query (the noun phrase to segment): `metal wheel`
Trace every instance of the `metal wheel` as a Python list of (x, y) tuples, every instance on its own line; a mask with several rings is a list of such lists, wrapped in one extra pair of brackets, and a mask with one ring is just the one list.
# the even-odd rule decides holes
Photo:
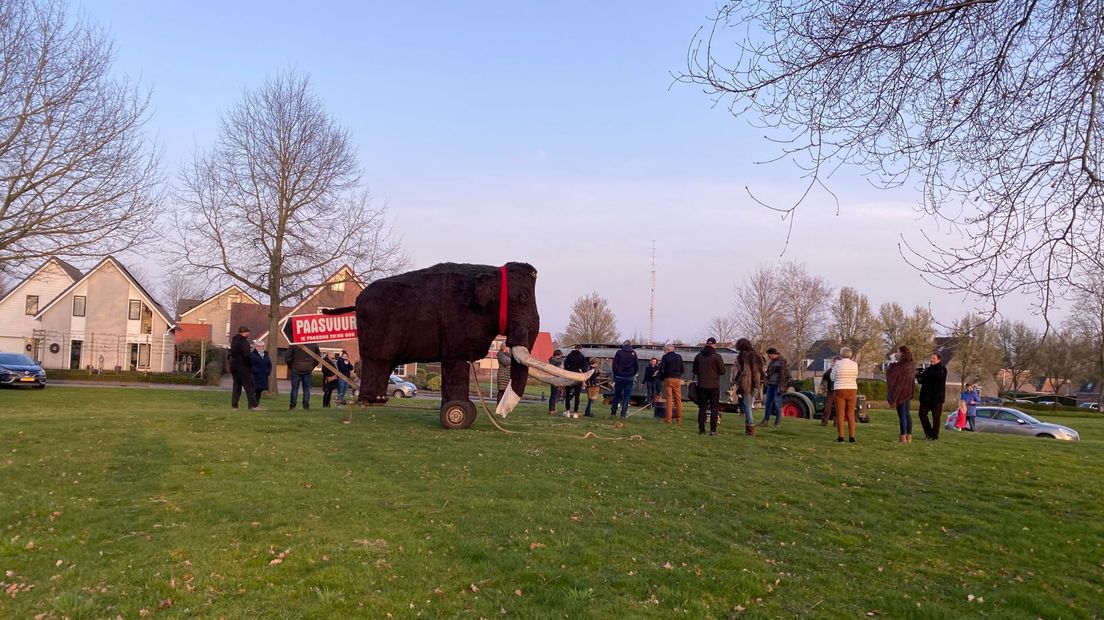
[(812, 417), (814, 410), (812, 403), (807, 397), (802, 394), (791, 392), (783, 395), (781, 409), (783, 417), (796, 418), (803, 418), (808, 419)]
[(442, 427), (448, 429), (466, 429), (474, 422), (476, 415), (475, 405), (469, 401), (454, 400), (444, 403), (441, 408), (440, 419)]
[(392, 392), (392, 397), (395, 398), (401, 398), (405, 397), (405, 395), (402, 390), (397, 389)]

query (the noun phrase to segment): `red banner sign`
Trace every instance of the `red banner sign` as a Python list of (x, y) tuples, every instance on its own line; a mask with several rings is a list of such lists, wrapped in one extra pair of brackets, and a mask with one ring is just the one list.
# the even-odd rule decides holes
[(297, 315), (288, 317), (284, 326), (283, 331), (289, 342), (293, 344), (313, 343), (353, 339), (357, 338), (356, 320), (354, 312), (337, 315), (314, 314), (308, 315)]

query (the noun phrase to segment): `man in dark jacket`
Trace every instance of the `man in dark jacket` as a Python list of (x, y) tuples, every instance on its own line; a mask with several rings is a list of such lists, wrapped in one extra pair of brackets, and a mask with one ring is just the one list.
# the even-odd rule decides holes
[(653, 405), (659, 392), (659, 373), (658, 358), (653, 357), (649, 360), (649, 364), (645, 367), (642, 381), (646, 391), (646, 403), (649, 407)]
[(665, 352), (659, 363), (659, 374), (662, 380), (665, 403), (665, 423), (671, 423), (673, 414), (677, 423), (681, 424), (683, 409), (682, 405), (681, 380), (684, 368), (683, 358), (676, 352), (674, 345), (668, 344), (664, 347)]
[(317, 344), (308, 344), (306, 345), (290, 345), (285, 359), (288, 370), (288, 375), (291, 382), (290, 403), (289, 409), (295, 409), (300, 386), (302, 387), (303, 395), (302, 403), (304, 409), (309, 409), (311, 380), (314, 368), (318, 365), (317, 359), (302, 349), (308, 349), (320, 358), (320, 351)]
[(323, 362), (321, 365), (323, 388), (323, 408), (329, 408), (331, 403), (333, 393), (337, 387), (337, 376), (335, 371), (336, 366), (334, 361), (327, 352), (322, 356)]
[(765, 384), (766, 390), (764, 408), (764, 417), (760, 425), (765, 427), (773, 413), (775, 417), (774, 426), (778, 427), (780, 423), (782, 403), (782, 396), (789, 386), (791, 376), (789, 364), (776, 348), (770, 347), (766, 352), (769, 360), (765, 375)]
[[(932, 353), (930, 360), (931, 364), (923, 370), (918, 379), (920, 386), (918, 413), (927, 440), (938, 440), (941, 422), (941, 411), (945, 400), (946, 378), (947, 371), (938, 353)], [(930, 423), (928, 416), (929, 412), (932, 418)]]
[[(563, 366), (565, 370), (575, 372), (583, 373), (589, 370), (589, 362), (582, 352), (582, 345), (576, 344), (571, 352), (565, 357)], [(565, 387), (564, 405), (566, 410), (572, 411), (577, 416), (579, 409), (580, 398), (582, 385), (580, 384)]]
[(625, 340), (621, 349), (616, 352), (612, 361), (611, 371), (614, 381), (614, 391), (611, 410), (611, 418), (616, 417), (617, 409), (620, 403), (621, 409), (620, 418), (626, 417), (632, 391), (639, 368), (637, 353), (632, 349), (631, 341)]
[(717, 428), (719, 407), (720, 379), (725, 371), (725, 365), (720, 355), (716, 353), (715, 345), (716, 341), (712, 336), (706, 342), (705, 346), (693, 361), (693, 372), (697, 379), (697, 388), (699, 412), (698, 417), (699, 434), (704, 434), (706, 417), (708, 411), (710, 422), (710, 435), (717, 435)]
[(249, 410), (256, 410), (259, 404), (255, 390), (252, 372), (251, 350), (249, 340), (250, 331), (248, 327), (242, 325), (236, 334), (231, 340), (229, 354), (229, 362), (230, 370), (233, 380), (231, 409), (237, 410), (243, 389), (246, 394)]

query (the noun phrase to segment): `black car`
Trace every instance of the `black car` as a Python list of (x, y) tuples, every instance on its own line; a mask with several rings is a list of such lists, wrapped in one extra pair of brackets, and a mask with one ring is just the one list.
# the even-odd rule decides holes
[(42, 367), (29, 357), (18, 353), (0, 353), (0, 385), (7, 386), (32, 386), (42, 390), (46, 385), (46, 374)]

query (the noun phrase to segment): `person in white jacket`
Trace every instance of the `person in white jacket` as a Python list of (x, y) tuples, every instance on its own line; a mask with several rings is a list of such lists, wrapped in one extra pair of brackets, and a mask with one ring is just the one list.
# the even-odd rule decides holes
[(857, 397), (858, 364), (852, 359), (852, 351), (848, 346), (840, 349), (840, 358), (832, 367), (831, 376), (833, 383), (835, 398), (835, 407), (838, 437), (837, 442), (844, 442), (844, 423), (848, 425), (848, 441), (855, 443), (855, 413)]

